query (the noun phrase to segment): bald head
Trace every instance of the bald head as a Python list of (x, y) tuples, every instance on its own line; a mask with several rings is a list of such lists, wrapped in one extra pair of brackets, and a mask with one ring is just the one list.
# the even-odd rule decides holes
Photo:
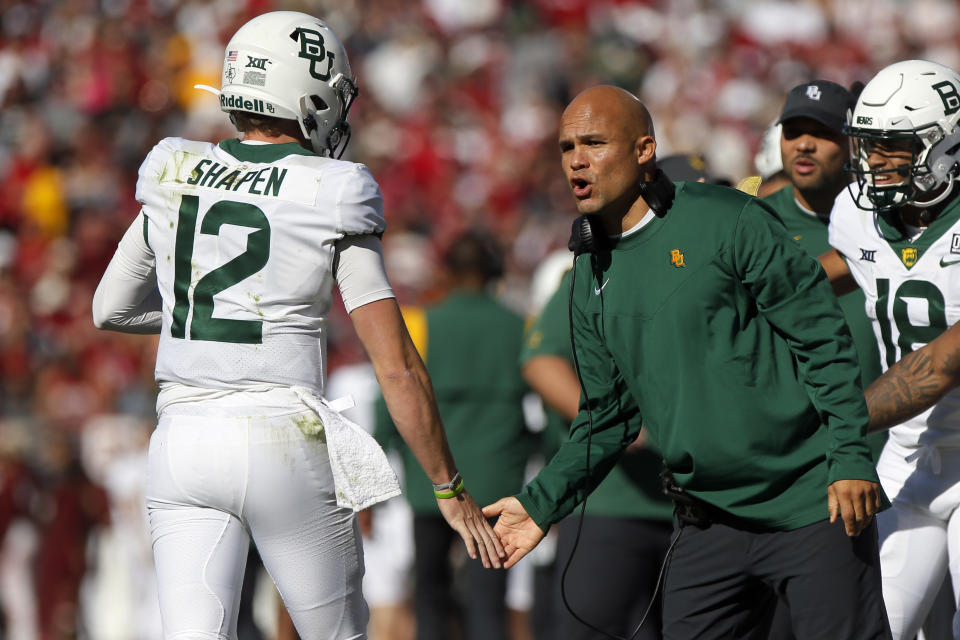
[(641, 194), (641, 186), (652, 179), (656, 171), (655, 151), (656, 147), (650, 115), (643, 103), (630, 93), (617, 87), (602, 85), (583, 91), (568, 106), (561, 117), (559, 139), (562, 165), (580, 212), (584, 214), (598, 214), (604, 221), (604, 228), (611, 234), (619, 233), (642, 218), (648, 207)]
[(561, 128), (568, 117), (573, 119), (582, 118), (594, 119), (598, 118), (621, 125), (623, 134), (630, 138), (635, 139), (648, 135), (655, 138), (652, 120), (646, 107), (635, 95), (621, 88), (610, 85), (599, 85), (585, 90), (576, 96), (566, 108), (561, 118)]

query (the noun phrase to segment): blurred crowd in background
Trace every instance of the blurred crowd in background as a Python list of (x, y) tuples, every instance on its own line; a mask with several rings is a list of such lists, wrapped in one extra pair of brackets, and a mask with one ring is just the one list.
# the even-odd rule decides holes
[[(468, 227), (488, 230), (506, 247), (507, 269), (499, 290), (504, 301), (525, 315), (533, 312), (531, 277), (542, 260), (565, 244), (575, 211), (559, 165), (555, 129), (561, 110), (579, 90), (597, 83), (618, 84), (642, 97), (657, 124), (658, 154), (702, 153), (713, 176), (734, 182), (756, 172), (752, 160), (789, 87), (819, 77), (850, 86), (900, 58), (924, 58), (960, 68), (960, 10), (953, 0), (320, 0), (0, 0), (0, 521), (0, 636), (18, 639), (88, 637), (97, 640), (135, 640), (159, 637), (149, 543), (141, 498), (146, 444), (153, 425), (155, 339), (96, 331), (91, 323), (91, 296), (118, 240), (139, 210), (133, 196), (137, 167), (151, 147), (164, 136), (217, 140), (236, 135), (215, 99), (192, 88), (197, 82), (218, 86), (225, 42), (240, 25), (261, 11), (301, 10), (326, 19), (343, 40), (362, 91), (349, 116), (355, 133), (345, 158), (367, 164), (383, 189), (388, 227), (384, 240), (387, 268), (402, 303), (430, 299), (435, 257), (452, 236)], [(329, 371), (363, 358), (341, 307), (331, 327)]]

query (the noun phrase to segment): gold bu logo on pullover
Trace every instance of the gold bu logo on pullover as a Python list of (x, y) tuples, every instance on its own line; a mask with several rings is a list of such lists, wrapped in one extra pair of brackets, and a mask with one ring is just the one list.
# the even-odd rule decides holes
[(670, 260), (672, 265), (678, 268), (685, 266), (684, 255), (679, 249), (673, 249), (670, 253)]

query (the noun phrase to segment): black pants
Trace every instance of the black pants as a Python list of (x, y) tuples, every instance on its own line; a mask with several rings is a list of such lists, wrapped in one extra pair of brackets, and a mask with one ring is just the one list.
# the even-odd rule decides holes
[[(671, 523), (625, 518), (585, 516), (580, 539), (566, 575), (565, 588), (568, 604), (579, 617), (592, 625), (609, 633), (630, 638), (650, 601), (672, 531)], [(560, 522), (555, 566), (554, 609), (556, 624), (552, 638), (559, 640), (591, 640), (605, 637), (576, 620), (563, 604), (560, 592), (560, 581), (574, 543), (579, 517), (570, 517)], [(660, 607), (656, 603), (636, 638), (640, 640), (660, 640)]]
[(724, 524), (713, 524), (702, 530), (694, 526), (685, 526), (668, 564), (663, 606), (663, 632), (665, 640), (764, 638), (776, 595), (786, 599), (794, 635), (805, 640), (885, 640), (891, 637), (882, 598), (876, 527), (874, 522), (857, 538), (846, 537), (842, 521), (831, 524), (826, 520), (792, 531), (767, 531), (747, 530)]
[(465, 640), (507, 640), (507, 631), (505, 598), (506, 586), (506, 571), (484, 569), (481, 561), (467, 558), (461, 575), (455, 577), (450, 555), (452, 543), (462, 545), (461, 539), (441, 517), (414, 516), (413, 523), (415, 556), (414, 563), (414, 604), (418, 640), (449, 640), (456, 637)]

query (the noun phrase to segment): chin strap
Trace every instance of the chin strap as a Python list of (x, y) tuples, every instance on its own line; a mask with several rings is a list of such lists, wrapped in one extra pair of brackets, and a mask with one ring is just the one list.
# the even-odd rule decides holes
[[(928, 201), (915, 201), (910, 204), (919, 208), (927, 209), (942, 202), (949, 197), (952, 192), (956, 179), (956, 177), (947, 183), (947, 188), (940, 194), (933, 199)], [(928, 214), (928, 211), (924, 211), (922, 215)]]

